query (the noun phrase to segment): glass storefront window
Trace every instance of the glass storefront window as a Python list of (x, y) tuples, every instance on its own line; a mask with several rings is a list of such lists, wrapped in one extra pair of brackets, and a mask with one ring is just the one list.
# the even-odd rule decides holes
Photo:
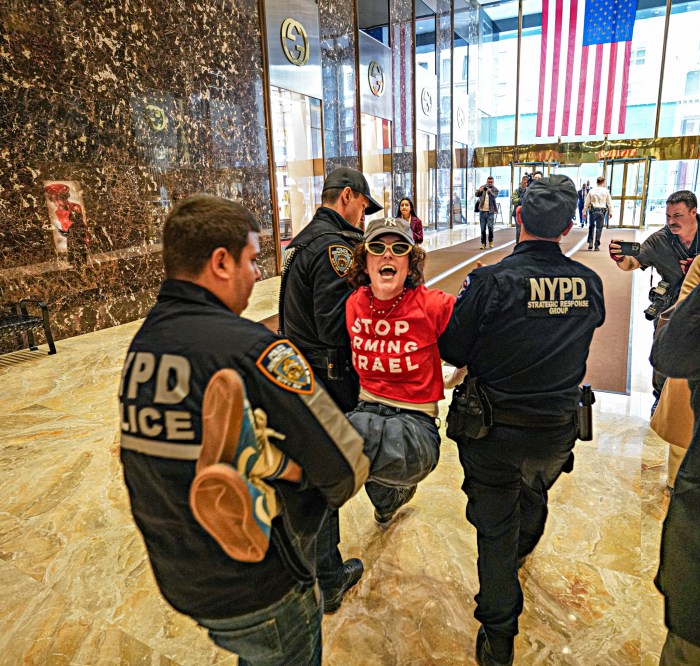
[(518, 2), (506, 2), (482, 8), (479, 13), (480, 20), (479, 27), (480, 40), (478, 54), (478, 81), (476, 93), (477, 103), (477, 146), (513, 145), (515, 136), (515, 81), (517, 66)]
[(421, 0), (414, 0), (415, 24), (415, 41), (416, 67), (422, 67), (427, 71), (434, 75), (436, 74), (436, 18), (432, 9)]
[(390, 121), (367, 114), (361, 114), (362, 130), (362, 162), (364, 174), (369, 184), (372, 197), (378, 202), (383, 205), (384, 209), (373, 215), (366, 216), (366, 223), (373, 219), (379, 219), (383, 217), (393, 217), (395, 213), (392, 202), (392, 149), (391, 142), (392, 130)]
[(320, 100), (272, 86), (270, 92), (273, 146), (280, 240), (284, 246), (307, 225), (320, 203), (324, 175), (323, 164), (321, 105)]
[(467, 223), (467, 163), (468, 159), (467, 146), (463, 144), (455, 142), (453, 145), (453, 169), (452, 200), (451, 204), (452, 226)]
[(416, 194), (414, 202), (415, 209), (425, 229), (436, 229), (436, 223), (437, 157), (436, 147), (437, 136), (417, 130), (416, 135)]
[(669, 26), (659, 127), (659, 136), (684, 136), (700, 134), (700, 0), (685, 2), (672, 0), (672, 10)]
[(476, 201), (474, 194), (480, 187), (486, 184), (487, 178), (493, 177), (495, 186), (499, 191), (497, 201), (498, 211), (495, 218), (495, 224), (509, 224), (510, 206), (510, 199), (511, 191), (510, 187), (511, 173), (511, 167), (478, 168), (474, 170), (475, 181), (472, 190), (472, 195), (468, 206), (478, 223), (478, 213), (474, 214), (474, 205)]
[(389, 18), (390, 14), (389, 9), (389, 0), (357, 0), (357, 12), (359, 29), (387, 46), (391, 46), (390, 41)]
[(669, 160), (665, 161), (652, 161), (650, 171), (649, 186), (646, 205), (646, 225), (665, 225), (665, 202), (669, 195), (679, 190), (690, 190), (696, 193), (700, 192), (700, 160)]

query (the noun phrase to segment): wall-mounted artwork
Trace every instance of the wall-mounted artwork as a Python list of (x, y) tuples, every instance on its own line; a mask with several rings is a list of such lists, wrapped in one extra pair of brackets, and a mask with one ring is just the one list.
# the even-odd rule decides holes
[(55, 248), (59, 259), (66, 260), (75, 265), (81, 265), (86, 263), (90, 237), (89, 231), (85, 216), (81, 188), (78, 182), (72, 181), (45, 181), (43, 185), (52, 229)]

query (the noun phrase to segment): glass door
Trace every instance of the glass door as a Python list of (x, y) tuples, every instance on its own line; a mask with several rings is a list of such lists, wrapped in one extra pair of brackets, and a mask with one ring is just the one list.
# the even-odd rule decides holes
[(385, 217), (393, 217), (397, 211), (393, 210), (392, 191), (392, 126), (391, 121), (363, 113), (361, 117), (362, 139), (362, 165), (364, 174), (369, 184), (372, 197), (378, 202), (383, 205), (384, 209), (373, 215), (366, 216), (365, 224), (374, 219), (379, 219)]
[(451, 226), (466, 224), (467, 202), (467, 166), (468, 158), (467, 147), (464, 143), (453, 142), (453, 172), (451, 213), (452, 217)]
[(613, 217), (609, 224), (616, 227), (639, 228), (644, 227), (644, 213), (646, 202), (646, 194), (649, 172), (649, 159), (624, 159), (607, 161), (604, 165), (604, 169), (613, 204)]
[(275, 167), (275, 185), (277, 194), (279, 237), (283, 248), (306, 226), (321, 203), (321, 196), (324, 174), (322, 140), (321, 105), (320, 100), (271, 85), (271, 115), (273, 138), (273, 156)]

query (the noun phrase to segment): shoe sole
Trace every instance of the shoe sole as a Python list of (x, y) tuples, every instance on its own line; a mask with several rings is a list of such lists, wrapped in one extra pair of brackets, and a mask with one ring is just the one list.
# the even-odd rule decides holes
[(196, 519), (230, 557), (241, 562), (260, 562), (265, 556), (270, 540), (257, 523), (254, 514), (253, 500), (246, 480), (232, 465), (243, 422), (245, 393), (242, 380), (236, 371), (226, 368), (214, 374), (207, 385), (202, 404), (202, 450), (196, 467), (197, 471), (190, 490), (190, 506)]
[(233, 559), (243, 562), (258, 562), (263, 561), (269, 545), (269, 539), (259, 526), (256, 520), (252, 497), (245, 478), (228, 464), (220, 463), (208, 467), (197, 475), (192, 484), (190, 494), (192, 511), (200, 525), (214, 538), (222, 549)]

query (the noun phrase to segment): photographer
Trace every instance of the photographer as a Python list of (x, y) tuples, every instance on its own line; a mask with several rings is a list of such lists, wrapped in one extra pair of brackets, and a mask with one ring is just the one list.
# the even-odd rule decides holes
[[(645, 269), (650, 266), (656, 269), (661, 276), (662, 282), (653, 289), (650, 295), (652, 303), (645, 313), (648, 318), (654, 320), (655, 324), (661, 312), (675, 303), (685, 274), (700, 249), (698, 233), (697, 199), (694, 193), (688, 190), (681, 190), (670, 195), (666, 202), (666, 226), (653, 234), (643, 243), (637, 256), (629, 256), (622, 253), (620, 242), (613, 240), (609, 246), (609, 252), (611, 257), (622, 271), (630, 271), (639, 268)], [(656, 372), (653, 379), (654, 395), (656, 400), (652, 409), (653, 415), (665, 378)]]
[(477, 202), (476, 209), (479, 213), (481, 232), (481, 249), (486, 249), (486, 231), (488, 227), (488, 235), (489, 247), (493, 247), (494, 221), (497, 210), (496, 200), (499, 190), (494, 185), (494, 181), (493, 177), (487, 177), (487, 183), (479, 188), (476, 193)]

